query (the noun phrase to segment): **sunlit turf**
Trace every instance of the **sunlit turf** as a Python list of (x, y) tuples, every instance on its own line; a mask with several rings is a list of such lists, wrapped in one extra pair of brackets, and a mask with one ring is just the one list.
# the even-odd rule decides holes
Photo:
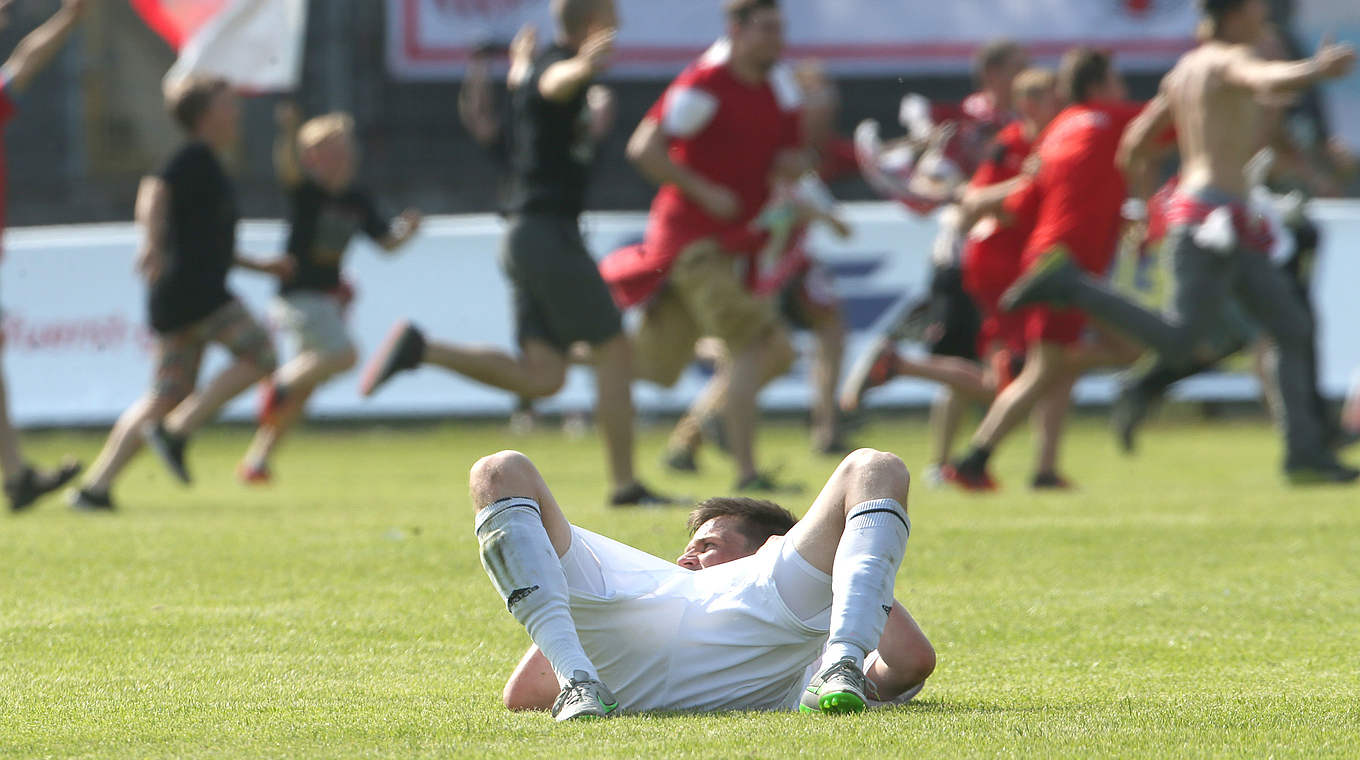
[[(850, 717), (754, 714), (628, 717), (587, 725), (557, 726), (544, 714), (509, 714), (498, 704), (501, 684), (528, 641), (492, 591), (478, 564), (465, 481), (468, 466), (481, 454), (512, 446), (533, 456), (574, 521), (669, 558), (684, 544), (683, 509), (623, 511), (603, 507), (602, 455), (594, 438), (573, 439), (552, 428), (517, 438), (497, 424), (454, 423), (422, 429), (313, 430), (289, 442), (272, 489), (248, 490), (231, 477), (247, 431), (211, 429), (190, 447), (196, 487), (181, 489), (148, 456), (138, 460), (116, 492), (122, 508), (115, 516), (75, 515), (56, 499), (21, 517), (0, 521), (0, 754), (16, 757), (864, 757), (1360, 757), (1360, 490), (1288, 490), (1278, 476), (1275, 434), (1263, 423), (1183, 424), (1152, 430), (1138, 459), (1120, 458), (1097, 420), (1074, 429), (1064, 467), (1080, 491), (1038, 496), (1027, 491), (1029, 443), (1020, 436), (998, 455), (1002, 493), (980, 497), (913, 487), (914, 530), (897, 592), (937, 645), (940, 667), (917, 702), (904, 708)], [(810, 454), (803, 428), (783, 422), (763, 432), (763, 457), (810, 490), (786, 504), (800, 513), (836, 462)], [(640, 436), (640, 466), (652, 485), (697, 497), (724, 492), (733, 472), (711, 453), (699, 477), (668, 476), (657, 465), (665, 431), (653, 428)], [(898, 452), (916, 472), (923, 469), (927, 436), (920, 420), (896, 418), (857, 432), (858, 443)], [(50, 460), (67, 451), (91, 458), (100, 441), (94, 434), (29, 435), (34, 458)]]

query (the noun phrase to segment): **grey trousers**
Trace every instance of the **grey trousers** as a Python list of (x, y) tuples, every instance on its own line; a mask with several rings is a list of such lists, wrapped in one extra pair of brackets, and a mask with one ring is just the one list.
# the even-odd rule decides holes
[(1273, 265), (1266, 254), (1241, 248), (1229, 252), (1206, 250), (1195, 243), (1193, 226), (1172, 229), (1169, 239), (1175, 287), (1164, 316), (1138, 306), (1094, 279), (1082, 277), (1070, 293), (1070, 302), (1094, 318), (1154, 349), (1170, 367), (1187, 367), (1212, 355), (1224, 322), (1225, 308), (1233, 297), (1274, 340), (1278, 349), (1277, 374), (1282, 403), (1287, 452), (1286, 467), (1313, 465), (1332, 461), (1324, 440), (1325, 426), (1313, 401), (1313, 358), (1314, 324), (1306, 305), (1283, 273)]

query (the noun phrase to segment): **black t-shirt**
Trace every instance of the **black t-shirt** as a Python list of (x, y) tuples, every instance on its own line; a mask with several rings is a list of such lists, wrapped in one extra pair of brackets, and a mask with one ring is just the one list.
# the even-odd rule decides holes
[(161, 334), (178, 331), (206, 317), (232, 299), (225, 283), (235, 258), (238, 211), (232, 183), (212, 150), (204, 143), (193, 141), (174, 154), (158, 175), (168, 186), (170, 195), (169, 224), (163, 273), (150, 287), (149, 308), (151, 327)]
[(333, 196), (312, 180), (305, 179), (291, 191), (292, 216), (287, 251), (296, 260), (296, 272), (293, 278), (282, 283), (281, 292), (305, 291), (330, 291), (340, 287), (342, 258), (354, 234), (359, 230), (377, 242), (390, 234), (389, 222), (379, 214), (371, 198), (363, 191), (353, 187)]
[(594, 144), (590, 137), (585, 86), (570, 102), (558, 103), (544, 99), (539, 90), (539, 81), (544, 71), (553, 64), (574, 57), (574, 51), (556, 45), (537, 55), (529, 76), (512, 94), (509, 147), (512, 182), (509, 211), (513, 213), (555, 213), (576, 216), (583, 211), (589, 169), (594, 157)]

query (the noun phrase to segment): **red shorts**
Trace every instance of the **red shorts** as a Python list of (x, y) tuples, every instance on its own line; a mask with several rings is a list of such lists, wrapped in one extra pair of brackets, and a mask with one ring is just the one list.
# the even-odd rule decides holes
[(977, 355), (984, 358), (997, 346), (1009, 349), (1016, 355), (1023, 354), (1025, 345), (1025, 322), (1021, 314), (1000, 311), (999, 300), (1019, 276), (1014, 266), (996, 267), (976, 266), (966, 259), (963, 275), (965, 290), (974, 301), (982, 317), (982, 324), (977, 340)]
[(1079, 343), (1085, 331), (1087, 320), (1085, 313), (1077, 309), (1059, 308), (1044, 306), (1035, 306), (1024, 309), (1019, 312), (1024, 324), (1024, 340), (1027, 346), (1043, 342), (1064, 346), (1071, 346)]

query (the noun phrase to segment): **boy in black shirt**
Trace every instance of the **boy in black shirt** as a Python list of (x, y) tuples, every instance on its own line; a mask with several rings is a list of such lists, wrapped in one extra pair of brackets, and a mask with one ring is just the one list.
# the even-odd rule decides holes
[[(114, 479), (146, 440), (182, 483), (190, 480), (184, 461), (186, 438), (215, 415), (223, 405), (276, 368), (275, 354), (268, 334), (227, 289), (226, 278), (233, 265), (283, 277), (291, 268), (286, 260), (263, 262), (249, 260), (237, 254), (235, 231), (238, 215), (233, 186), (218, 157), (237, 141), (240, 106), (226, 82), (219, 79), (188, 79), (167, 92), (167, 105), (190, 139), (155, 177), (145, 177), (139, 189), (136, 214), (145, 236), (137, 267), (149, 284), (149, 317), (156, 336), (157, 362), (152, 389), (120, 417), (82, 488), (72, 494), (72, 505), (83, 510), (113, 509), (110, 492)], [(210, 343), (222, 344), (236, 360), (202, 389), (195, 390), (203, 353)]]
[(630, 384), (632, 373), (631, 351), (618, 311), (581, 236), (579, 224), (594, 147), (589, 130), (588, 91), (592, 80), (605, 68), (613, 48), (617, 18), (612, 0), (553, 0), (552, 8), (557, 28), (556, 43), (537, 56), (523, 82), (513, 89), (509, 144), (512, 191), (502, 263), (512, 285), (520, 354), (514, 355), (491, 349), (429, 341), (410, 323), (399, 323), (365, 370), (360, 390), (367, 396), (399, 372), (430, 362), (528, 399), (550, 396), (562, 388), (572, 344), (589, 343), (596, 368), (597, 414), (606, 442), (613, 488), (609, 501), (618, 505), (666, 502), (636, 480), (633, 469), (633, 413)]
[(242, 482), (263, 484), (270, 480), (269, 458), (285, 433), (297, 421), (313, 391), (334, 376), (352, 368), (358, 355), (345, 324), (344, 310), (353, 294), (341, 276), (341, 261), (354, 233), (361, 231), (388, 252), (397, 249), (413, 236), (422, 222), (419, 211), (409, 210), (390, 222), (379, 215), (369, 195), (354, 185), (359, 160), (352, 117), (338, 113), (317, 117), (298, 127), (297, 109), (289, 104), (278, 109), (279, 133), (275, 148), (275, 165), (278, 178), (290, 196), (292, 211), (287, 255), (295, 265), (291, 277), (282, 281), (280, 296), (273, 308), (273, 320), (289, 334), (293, 357), (266, 384), (259, 431), (237, 471)]

